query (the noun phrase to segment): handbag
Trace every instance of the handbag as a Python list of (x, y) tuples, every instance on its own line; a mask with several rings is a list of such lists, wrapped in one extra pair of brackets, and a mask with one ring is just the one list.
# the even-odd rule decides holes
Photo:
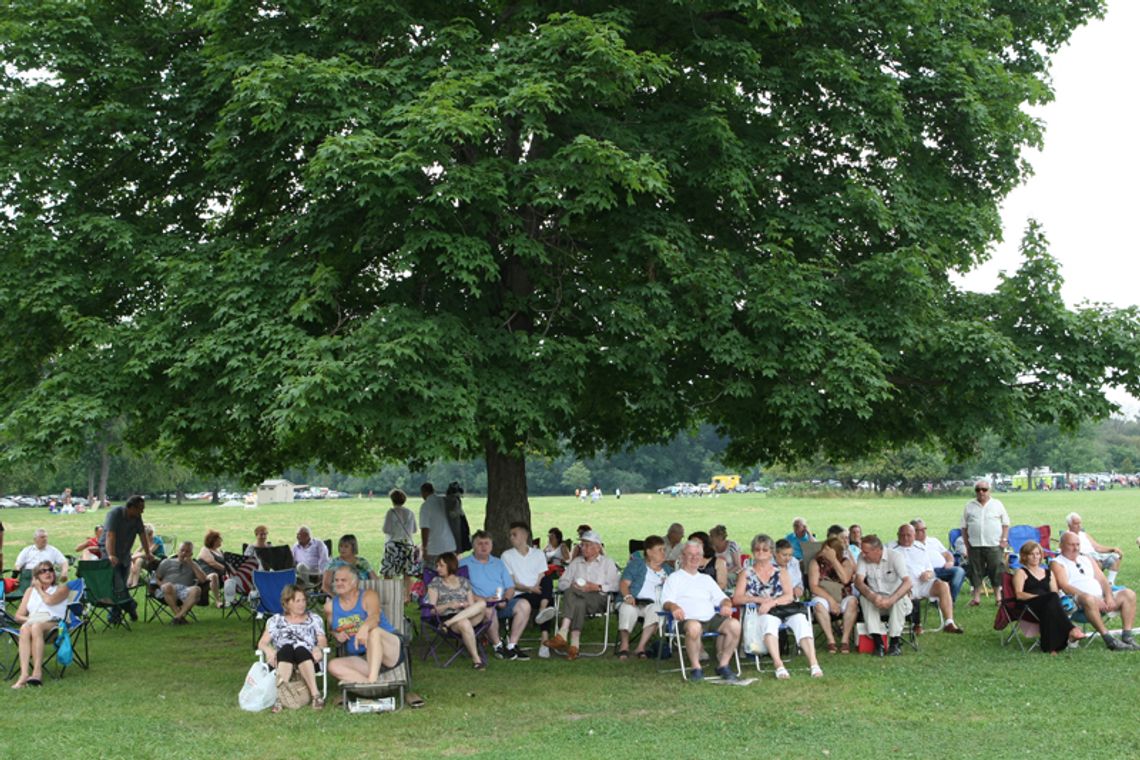
[(297, 709), (307, 705), (310, 701), (310, 695), (307, 687), (300, 678), (295, 678), (290, 681), (278, 684), (277, 689), (277, 700), (284, 708), (291, 709)]
[(806, 608), (803, 602), (795, 602), (787, 604), (774, 606), (766, 613), (777, 617), (782, 621), (787, 619), (794, 615), (806, 613)]
[(72, 664), (74, 657), (74, 653), (69, 629), (65, 620), (61, 620), (59, 626), (56, 645), (56, 660), (61, 666), (66, 667)]
[(239, 694), (239, 706), (244, 710), (252, 712), (262, 711), (272, 706), (277, 699), (276, 676), (265, 662), (255, 662), (247, 673), (244, 684)]

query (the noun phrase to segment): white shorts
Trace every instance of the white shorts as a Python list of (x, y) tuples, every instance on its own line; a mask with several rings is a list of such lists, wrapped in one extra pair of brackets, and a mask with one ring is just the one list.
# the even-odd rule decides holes
[[(817, 596), (813, 598), (814, 604), (820, 608), (820, 614), (831, 614), (830, 604), (826, 598)], [(839, 614), (845, 613), (847, 609), (856, 604), (856, 596), (848, 596), (841, 599), (839, 603)]]
[[(180, 584), (171, 584), (175, 591), (176, 597), (178, 601), (185, 601), (193, 587)], [(155, 597), (160, 600), (164, 600), (165, 598), (162, 585), (155, 590)]]

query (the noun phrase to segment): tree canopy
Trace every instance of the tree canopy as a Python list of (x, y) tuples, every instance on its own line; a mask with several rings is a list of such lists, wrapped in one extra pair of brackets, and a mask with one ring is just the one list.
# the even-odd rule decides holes
[(76, 429), (121, 417), (133, 444), (158, 443), (194, 466), (258, 478), (293, 463), (316, 462), (351, 469), (387, 460), (487, 457), (490, 528), (526, 515), (525, 457), (550, 454), (566, 439), (581, 454), (654, 441), (707, 420), (731, 440), (727, 455), (743, 462), (859, 452), (934, 437), (965, 451), (984, 429), (1037, 420), (1065, 425), (1107, 413), (1106, 382), (1139, 391), (1135, 313), (1098, 306), (1070, 312), (1059, 298), (1059, 275), (1037, 228), (1026, 236), (1026, 265), (990, 295), (961, 292), (948, 277), (975, 265), (1000, 233), (998, 202), (1026, 173), (1022, 150), (1041, 141), (1041, 127), (1021, 107), (1049, 100), (1048, 57), (1104, 5), (1098, 0), (528, 2), (145, 0), (7, 0), (0, 18), (0, 185), (1, 426), (10, 457), (86, 440)]

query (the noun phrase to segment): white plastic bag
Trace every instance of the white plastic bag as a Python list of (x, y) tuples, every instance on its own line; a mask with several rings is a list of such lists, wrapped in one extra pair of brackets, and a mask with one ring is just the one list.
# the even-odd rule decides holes
[(276, 676), (265, 662), (258, 662), (253, 664), (248, 672), (243, 686), (239, 694), (239, 705), (244, 710), (254, 712), (261, 711), (271, 707), (277, 700)]
[(762, 655), (767, 651), (761, 634), (760, 619), (760, 615), (753, 609), (749, 609), (745, 611), (743, 625), (743, 639), (744, 651), (751, 655)]

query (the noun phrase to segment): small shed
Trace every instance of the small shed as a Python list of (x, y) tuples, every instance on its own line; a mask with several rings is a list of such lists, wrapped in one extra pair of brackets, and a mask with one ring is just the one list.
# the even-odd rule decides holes
[(257, 489), (257, 505), (273, 503), (288, 503), (294, 501), (294, 484), (287, 480), (281, 479), (272, 479), (262, 482)]

